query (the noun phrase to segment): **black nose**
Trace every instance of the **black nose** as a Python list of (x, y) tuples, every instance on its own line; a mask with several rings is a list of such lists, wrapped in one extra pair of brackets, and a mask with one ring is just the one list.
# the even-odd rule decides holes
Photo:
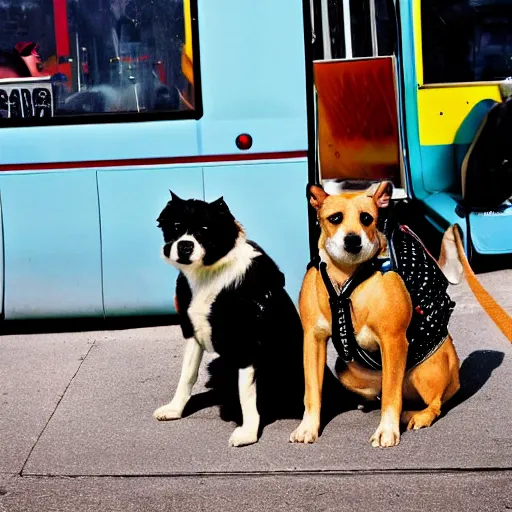
[(190, 241), (179, 241), (177, 247), (177, 251), (179, 256), (190, 256), (192, 253), (194, 249), (194, 242)]
[(352, 254), (358, 254), (361, 250), (361, 237), (354, 233), (350, 233), (345, 236), (344, 242), (344, 246), (346, 251)]

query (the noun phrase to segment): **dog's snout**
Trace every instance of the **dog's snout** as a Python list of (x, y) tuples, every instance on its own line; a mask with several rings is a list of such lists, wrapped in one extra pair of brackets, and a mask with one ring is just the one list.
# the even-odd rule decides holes
[(179, 241), (177, 247), (178, 255), (181, 256), (190, 256), (192, 253), (194, 249), (194, 242), (190, 241)]
[(361, 250), (361, 237), (354, 233), (348, 233), (345, 237), (344, 242), (344, 246), (346, 251), (352, 254), (358, 254)]

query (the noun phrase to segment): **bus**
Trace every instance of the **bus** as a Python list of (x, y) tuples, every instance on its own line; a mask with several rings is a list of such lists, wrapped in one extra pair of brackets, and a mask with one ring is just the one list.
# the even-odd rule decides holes
[(245, 2), (230, 0), (7, 0), (0, 4), (0, 273), (1, 313), (4, 320), (67, 318), (111, 318), (173, 314), (176, 271), (160, 261), (162, 238), (155, 222), (171, 191), (182, 197), (211, 201), (222, 196), (247, 231), (276, 261), (286, 277), (286, 288), (296, 302), (307, 262), (316, 249), (315, 215), (307, 205), (306, 184), (321, 183), (333, 193), (349, 183), (365, 183), (385, 178), (395, 182), (395, 200), (418, 204), (422, 215), (438, 231), (457, 221), (464, 231), (467, 249), (488, 254), (512, 254), (512, 240), (496, 235), (510, 225), (512, 217), (507, 207), (491, 214), (459, 211), (461, 190), (458, 156), (467, 150), (487, 110), (500, 99), (500, 85), (509, 74), (510, 44), (507, 31), (512, 18), (512, 1), (338, 0), (292, 0)]

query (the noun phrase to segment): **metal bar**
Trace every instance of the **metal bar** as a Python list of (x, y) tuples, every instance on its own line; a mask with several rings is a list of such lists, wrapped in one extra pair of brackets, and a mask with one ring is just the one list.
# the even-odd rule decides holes
[(370, 12), (370, 21), (371, 33), (372, 51), (372, 55), (377, 57), (378, 53), (378, 45), (377, 30), (376, 13), (375, 0), (369, 0)]
[(322, 27), (323, 43), (323, 58), (326, 60), (331, 60), (332, 58), (331, 43), (330, 28), (328, 8), (328, 0), (321, 0)]
[(352, 47), (351, 20), (350, 5), (350, 0), (343, 0), (343, 17), (344, 27), (345, 49), (345, 57), (350, 60), (353, 56)]
[(310, 12), (311, 26), (311, 30), (312, 44), (314, 44), (316, 40), (315, 16), (314, 7), (314, 0), (310, 0)]
[(76, 55), (77, 77), (77, 87), (78, 91), (81, 91), (81, 76), (82, 70), (81, 59), (79, 43), (79, 39), (78, 32), (75, 33)]

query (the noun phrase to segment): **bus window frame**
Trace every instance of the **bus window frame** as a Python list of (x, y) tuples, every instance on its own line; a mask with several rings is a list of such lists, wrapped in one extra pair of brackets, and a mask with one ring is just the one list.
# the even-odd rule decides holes
[(193, 60), (194, 92), (195, 109), (142, 112), (122, 112), (83, 114), (71, 114), (55, 115), (51, 117), (37, 118), (0, 118), (0, 129), (49, 126), (109, 124), (132, 123), (161, 121), (200, 120), (204, 114), (202, 96), (199, 39), (198, 14), (198, 0), (190, 0), (191, 41)]

